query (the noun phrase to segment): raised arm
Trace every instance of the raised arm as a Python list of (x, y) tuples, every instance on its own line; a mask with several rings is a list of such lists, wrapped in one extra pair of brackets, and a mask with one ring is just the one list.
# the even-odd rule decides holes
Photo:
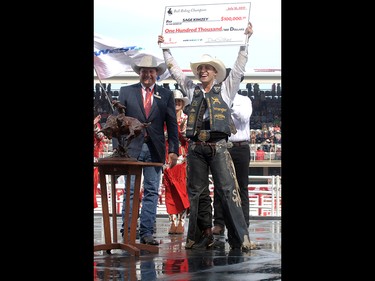
[(227, 78), (223, 82), (224, 86), (227, 90), (227, 96), (222, 95), (224, 100), (230, 107), (233, 100), (238, 90), (240, 89), (241, 77), (244, 76), (246, 70), (245, 67), (248, 60), (248, 41), (253, 33), (252, 24), (249, 22), (244, 32), (247, 37), (246, 44), (240, 47), (237, 58)]
[[(177, 83), (181, 88), (184, 93), (186, 93), (186, 94), (190, 101), (192, 100), (192, 90), (190, 90), (195, 88), (195, 86), (193, 80), (188, 77), (182, 70), (172, 55), (170, 49), (166, 48), (168, 49), (163, 48), (162, 50), (164, 59), (168, 69), (172, 77)], [(159, 45), (164, 42), (164, 38), (161, 34), (158, 37), (158, 43)]]

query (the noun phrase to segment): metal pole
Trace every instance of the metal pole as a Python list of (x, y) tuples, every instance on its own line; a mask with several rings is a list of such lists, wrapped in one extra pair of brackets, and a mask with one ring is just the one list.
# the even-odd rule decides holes
[(95, 66), (94, 65), (94, 69), (96, 73), (97, 77), (99, 81), (99, 83), (101, 87), (105, 94), (106, 98), (106, 99), (110, 105), (110, 107), (112, 111), (111, 113), (115, 112), (114, 111), (114, 108), (112, 103), (109, 97), (107, 92), (102, 83), (97, 71), (96, 70)]

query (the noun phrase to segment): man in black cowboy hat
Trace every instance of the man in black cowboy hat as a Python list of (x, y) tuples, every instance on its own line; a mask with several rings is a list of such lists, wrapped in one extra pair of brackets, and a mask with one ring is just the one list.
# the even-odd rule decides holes
[[(212, 201), (209, 195), (209, 171), (212, 175), (215, 189), (220, 197), (225, 215), (224, 220), (228, 230), (228, 241), (232, 249), (240, 248), (245, 251), (251, 249), (249, 233), (241, 206), (241, 200), (233, 163), (227, 148), (228, 137), (236, 131), (231, 116), (230, 108), (240, 85), (241, 77), (244, 73), (248, 57), (246, 46), (241, 46), (235, 63), (226, 79), (226, 67), (221, 61), (206, 54), (202, 56), (200, 60), (190, 63), (191, 70), (200, 82), (196, 84), (181, 70), (169, 49), (163, 49), (164, 59), (172, 76), (191, 101), (191, 105), (189, 109), (186, 136), (190, 138), (187, 160), (187, 181), (190, 203), (190, 212), (187, 238), (185, 248), (190, 249), (211, 248), (214, 243), (214, 239), (212, 231)], [(248, 39), (253, 33), (250, 21), (244, 32)], [(158, 44), (165, 42), (163, 36), (158, 36)]]
[[(177, 122), (173, 92), (156, 84), (157, 77), (165, 72), (166, 68), (164, 63), (159, 64), (154, 56), (149, 55), (145, 55), (139, 61), (132, 64), (132, 68), (139, 76), (140, 82), (132, 85), (121, 87), (119, 94), (118, 101), (125, 106), (125, 115), (136, 118), (142, 123), (149, 123), (142, 133), (133, 139), (128, 146), (128, 152), (129, 156), (140, 161), (165, 163), (166, 157), (166, 149), (164, 133), (164, 122), (166, 125), (168, 136), (168, 164), (172, 167), (177, 163), (179, 147)], [(156, 245), (160, 244), (153, 238), (153, 231), (159, 194), (158, 195), (162, 170), (162, 166), (145, 166), (143, 169), (143, 189), (142, 206), (140, 216), (140, 225), (139, 230), (140, 242), (145, 244)], [(132, 204), (134, 184), (134, 179), (131, 179), (131, 187), (130, 202), (125, 201), (126, 195), (124, 194), (123, 208), (122, 215), (124, 221), (124, 216), (125, 204)], [(148, 106), (146, 100), (149, 100), (150, 104)], [(121, 230), (123, 233), (127, 228)]]

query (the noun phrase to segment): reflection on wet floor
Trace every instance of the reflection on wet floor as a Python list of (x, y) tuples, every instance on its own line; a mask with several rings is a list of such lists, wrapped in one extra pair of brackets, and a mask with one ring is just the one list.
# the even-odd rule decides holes
[[(186, 281), (201, 280), (263, 280), (281, 280), (281, 219), (261, 219), (251, 220), (249, 230), (251, 239), (259, 248), (246, 253), (236, 250), (230, 250), (227, 242), (223, 249), (205, 250), (184, 250), (187, 228), (187, 221), (184, 235), (168, 235), (169, 222), (167, 217), (157, 217), (155, 238), (160, 242), (158, 254), (142, 251), (139, 257), (131, 256), (128, 252), (118, 249), (112, 250), (110, 255), (103, 251), (94, 252), (94, 281), (109, 280), (140, 280), (144, 281), (159, 280), (182, 280)], [(95, 214), (94, 219), (94, 244), (103, 243), (103, 233), (102, 216)], [(121, 225), (121, 219), (118, 220), (119, 230)]]

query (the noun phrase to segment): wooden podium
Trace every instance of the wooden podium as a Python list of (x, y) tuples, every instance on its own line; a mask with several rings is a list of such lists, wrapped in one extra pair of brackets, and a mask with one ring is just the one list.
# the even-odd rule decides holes
[[(153, 253), (159, 253), (159, 246), (136, 243), (136, 233), (139, 208), (139, 197), (141, 185), (142, 170), (144, 166), (163, 166), (163, 163), (149, 162), (143, 162), (130, 158), (112, 157), (114, 158), (100, 158), (98, 162), (94, 162), (94, 166), (98, 167), (100, 180), (101, 194), (102, 214), (103, 218), (104, 234), (105, 244), (100, 244), (94, 245), (94, 251), (106, 250), (106, 252), (110, 254), (112, 249), (123, 249), (136, 256), (140, 256), (140, 250), (146, 250)], [(116, 193), (116, 175), (120, 176), (125, 174), (126, 178), (125, 189), (126, 187), (126, 202), (130, 202), (130, 180), (131, 176), (135, 176), (135, 181), (132, 214), (130, 229), (130, 233), (128, 233), (127, 228), (130, 210), (130, 204), (126, 204), (125, 208), (124, 227), (124, 232), (123, 243), (118, 242), (117, 235)], [(111, 235), (111, 230), (107, 191), (106, 175), (111, 175), (111, 181), (112, 226), (112, 238)]]

